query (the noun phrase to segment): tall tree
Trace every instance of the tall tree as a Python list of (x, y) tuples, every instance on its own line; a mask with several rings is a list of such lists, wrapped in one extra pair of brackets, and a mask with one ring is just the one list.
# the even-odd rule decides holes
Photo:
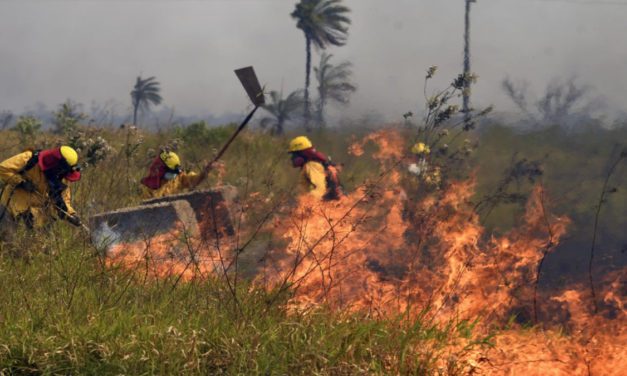
[(271, 115), (265, 117), (260, 120), (260, 126), (263, 128), (269, 128), (273, 134), (282, 134), (287, 122), (295, 120), (300, 114), (303, 102), (302, 90), (298, 90), (289, 94), (287, 98), (283, 99), (283, 94), (276, 91), (271, 91), (270, 94), (269, 102), (262, 106)]
[(151, 104), (154, 105), (158, 105), (162, 102), (162, 98), (159, 93), (160, 91), (160, 84), (154, 76), (144, 79), (138, 76), (133, 89), (130, 94), (131, 94), (133, 107), (133, 124), (137, 125), (137, 114), (139, 109), (148, 110)]
[(311, 66), (311, 47), (312, 43), (317, 49), (324, 49), (328, 46), (341, 46), (345, 45), (348, 34), (348, 26), (351, 21), (346, 15), (351, 9), (341, 4), (342, 0), (301, 0), (296, 4), (295, 9), (290, 15), (297, 20), (297, 28), (302, 30), (304, 34), (306, 42), (306, 69), (304, 99), (304, 110), (305, 126), (309, 131), (310, 110), (309, 93), (309, 89)]
[(471, 87), (470, 89), (471, 80), (469, 79), (471, 59), (470, 54), (470, 17), (471, 3), (477, 2), (475, 0), (465, 0), (465, 17), (464, 40), (464, 52), (463, 71), (464, 77), (463, 100), (463, 110), (465, 127), (469, 126), (471, 117), (470, 110), (470, 95)]
[(320, 126), (324, 126), (325, 122), (324, 115), (324, 109), (328, 101), (332, 101), (341, 104), (349, 104), (350, 96), (357, 88), (354, 84), (349, 81), (352, 74), (352, 64), (348, 61), (344, 61), (337, 65), (333, 65), (329, 62), (333, 55), (329, 54), (323, 53), (318, 67), (314, 67), (314, 71), (318, 84), (318, 98), (316, 118)]

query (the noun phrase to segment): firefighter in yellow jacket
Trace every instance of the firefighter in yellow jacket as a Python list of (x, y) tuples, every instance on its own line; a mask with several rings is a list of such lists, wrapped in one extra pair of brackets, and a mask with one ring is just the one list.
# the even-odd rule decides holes
[(330, 162), (328, 157), (314, 148), (312, 143), (306, 136), (299, 136), (290, 141), (288, 151), (291, 155), (291, 159), (293, 167), (301, 169), (301, 187), (303, 191), (307, 192), (317, 198), (328, 200), (336, 200), (340, 198), (341, 194), (341, 188), (339, 182), (337, 170)]
[(143, 187), (143, 195), (147, 198), (156, 198), (173, 194), (177, 194), (195, 187), (205, 178), (211, 165), (200, 174), (193, 172), (185, 172), (181, 170), (179, 157), (175, 152), (164, 150), (153, 161), (150, 166), (148, 175), (141, 180)]
[(68, 184), (79, 180), (81, 176), (78, 164), (78, 154), (74, 149), (68, 146), (62, 146), (57, 148), (39, 151), (28, 150), (14, 156), (0, 163), (0, 179), (4, 184), (0, 198), (0, 220), (3, 224), (9, 221), (22, 221), (30, 228), (40, 228), (46, 225), (51, 219), (62, 218), (76, 226), (83, 225), (71, 205), (71, 195)]

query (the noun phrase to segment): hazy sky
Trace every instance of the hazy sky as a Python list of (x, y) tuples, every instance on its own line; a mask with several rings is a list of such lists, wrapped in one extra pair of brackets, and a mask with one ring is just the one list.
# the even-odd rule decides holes
[[(296, 0), (114, 1), (58, 1), (0, 0), (0, 108), (18, 112), (38, 101), (52, 107), (68, 98), (88, 104), (92, 101), (104, 102), (113, 99), (122, 103), (130, 103), (129, 93), (137, 75), (156, 76), (161, 83), (164, 102), (181, 114), (242, 113), (248, 104), (243, 90), (233, 73), (233, 69), (253, 64), (263, 85), (288, 92), (304, 85), (304, 37), (290, 16)], [(479, 105), (494, 104), (502, 111), (512, 108), (500, 89), (500, 81), (508, 75), (517, 80), (527, 79), (538, 94), (552, 78), (576, 75), (582, 83), (593, 85), (597, 94), (605, 96), (611, 110), (627, 110), (626, 88), (627, 84), (627, 0), (477, 0), (472, 9), (472, 68), (480, 77), (473, 94), (473, 102)], [(461, 71), (464, 0), (347, 0), (352, 21), (347, 46), (330, 49), (337, 61), (347, 59), (354, 63), (354, 77), (359, 89), (345, 113), (357, 116), (374, 110), (390, 118), (399, 118), (404, 111), (417, 109), (423, 104), (422, 87), (426, 67), (439, 65), (439, 84), (443, 85)]]

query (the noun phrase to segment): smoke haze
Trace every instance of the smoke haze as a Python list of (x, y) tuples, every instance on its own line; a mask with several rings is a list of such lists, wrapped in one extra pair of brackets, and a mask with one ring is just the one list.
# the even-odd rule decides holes
[[(269, 89), (289, 92), (304, 85), (305, 48), (303, 35), (289, 15), (296, 0), (220, 1), (22, 1), (0, 1), (0, 110), (22, 111), (40, 101), (51, 108), (69, 98), (82, 103), (114, 101), (122, 104), (122, 111), (130, 112), (130, 91), (136, 75), (155, 76), (161, 82), (164, 104), (185, 115), (243, 113), (249, 103), (232, 70), (247, 65), (253, 65), (261, 81)], [(534, 0), (480, 0), (471, 6), (472, 71), (480, 76), (471, 100), (478, 106), (492, 104), (502, 111), (513, 110), (512, 106), (501, 90), (500, 83), (506, 76), (530, 82), (532, 92), (540, 94), (548, 82), (555, 78), (577, 76), (580, 83), (593, 85), (595, 94), (604, 96), (611, 111), (625, 110), (624, 88), (627, 84), (627, 52), (623, 39), (627, 32), (627, 5), (590, 2)], [(435, 86), (444, 85), (462, 70), (463, 1), (445, 0), (347, 0), (352, 21), (348, 43), (345, 47), (329, 49), (336, 62), (346, 59), (354, 63), (354, 80), (359, 87), (345, 113), (351, 115), (375, 112), (389, 119), (399, 119), (402, 113), (423, 107), (422, 87), (426, 68), (433, 64), (440, 67)], [(317, 63), (319, 54), (314, 52), (313, 65)]]

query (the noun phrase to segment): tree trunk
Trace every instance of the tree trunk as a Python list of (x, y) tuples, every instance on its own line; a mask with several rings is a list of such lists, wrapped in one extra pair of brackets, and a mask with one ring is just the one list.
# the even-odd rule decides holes
[(322, 94), (321, 92), (319, 95), (320, 96), (318, 105), (317, 114), (317, 120), (319, 124), (319, 128), (323, 128), (325, 126), (324, 113), (324, 108), (326, 100)]
[(311, 131), (310, 124), (310, 114), (309, 91), (310, 78), (311, 64), (311, 39), (306, 35), (306, 74), (304, 96), (304, 123), (305, 129), (309, 132)]
[(463, 99), (463, 110), (465, 127), (468, 127), (470, 122), (470, 83), (467, 76), (470, 74), (470, 18), (471, 0), (466, 0), (465, 7), (465, 20), (464, 43), (464, 51), (463, 72), (465, 76), (464, 78)]
[(274, 134), (281, 135), (283, 135), (284, 131), (284, 124), (285, 120), (282, 117), (278, 117), (277, 120)]
[(134, 104), (133, 119), (133, 125), (136, 126), (137, 126), (137, 116), (138, 108), (138, 104)]

